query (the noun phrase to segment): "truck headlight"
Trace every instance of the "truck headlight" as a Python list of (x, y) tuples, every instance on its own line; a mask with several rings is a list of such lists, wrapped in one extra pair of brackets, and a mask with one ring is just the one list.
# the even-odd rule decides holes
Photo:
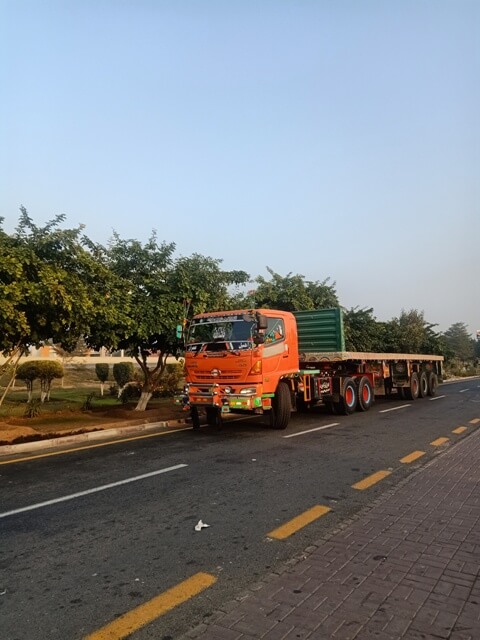
[(241, 395), (254, 395), (256, 392), (256, 388), (254, 387), (247, 387), (241, 389), (240, 392)]

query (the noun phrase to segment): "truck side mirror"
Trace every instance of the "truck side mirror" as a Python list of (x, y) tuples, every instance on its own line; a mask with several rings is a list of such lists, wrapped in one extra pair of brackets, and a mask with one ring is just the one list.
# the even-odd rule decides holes
[(266, 316), (262, 314), (258, 313), (256, 314), (257, 328), (259, 330), (266, 330), (268, 327), (268, 320)]
[(261, 334), (258, 333), (253, 336), (253, 341), (255, 345), (257, 345), (264, 344), (265, 340), (265, 336), (262, 334)]

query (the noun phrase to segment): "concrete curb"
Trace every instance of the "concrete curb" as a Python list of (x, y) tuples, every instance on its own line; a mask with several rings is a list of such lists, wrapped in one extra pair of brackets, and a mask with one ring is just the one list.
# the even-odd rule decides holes
[(136, 424), (128, 424), (121, 426), (107, 428), (80, 434), (75, 434), (48, 439), (42, 439), (24, 443), (0, 446), (0, 457), (14, 454), (37, 451), (42, 449), (53, 448), (61, 446), (85, 442), (95, 441), (112, 438), (119, 436), (127, 436), (144, 432), (153, 432), (160, 428), (171, 428), (187, 424), (186, 418), (183, 420), (161, 421), (157, 422)]

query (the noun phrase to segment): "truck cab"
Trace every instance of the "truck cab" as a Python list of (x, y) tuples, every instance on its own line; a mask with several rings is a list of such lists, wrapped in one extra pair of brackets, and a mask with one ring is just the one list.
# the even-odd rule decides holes
[(193, 425), (198, 421), (198, 408), (205, 408), (207, 415), (207, 422), (217, 424), (223, 414), (234, 412), (271, 412), (274, 407), (275, 394), (281, 380), (298, 372), (298, 343), (295, 317), (289, 312), (265, 309), (225, 311), (201, 314), (194, 317), (187, 332), (185, 350), (185, 370), (189, 405), (192, 410)]

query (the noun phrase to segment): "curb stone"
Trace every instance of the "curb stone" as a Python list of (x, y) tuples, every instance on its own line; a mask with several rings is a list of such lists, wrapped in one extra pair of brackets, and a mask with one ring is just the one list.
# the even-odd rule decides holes
[(181, 419), (177, 420), (152, 422), (148, 423), (144, 422), (140, 424), (136, 423), (124, 424), (121, 426), (103, 428), (85, 433), (69, 435), (17, 444), (5, 445), (0, 446), (0, 457), (20, 453), (31, 452), (47, 448), (51, 448), (83, 442), (94, 441), (111, 438), (117, 436), (153, 431), (159, 428), (163, 428), (176, 427), (182, 425), (187, 424), (187, 419)]

